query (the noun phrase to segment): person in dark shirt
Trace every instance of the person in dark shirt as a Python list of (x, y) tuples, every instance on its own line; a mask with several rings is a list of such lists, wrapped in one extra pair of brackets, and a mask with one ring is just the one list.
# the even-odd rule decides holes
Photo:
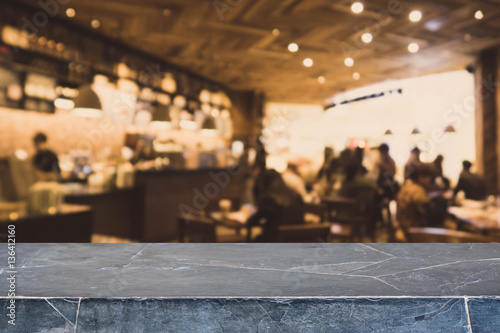
[(251, 227), (261, 225), (261, 221), (265, 221), (263, 225), (263, 232), (257, 239), (258, 242), (272, 242), (276, 240), (279, 225), (291, 225), (304, 223), (304, 205), (301, 195), (287, 187), (280, 174), (274, 170), (264, 170), (256, 181), (258, 182), (255, 200), (258, 207), (258, 211), (250, 217), (247, 224)]
[(465, 192), (465, 198), (467, 199), (481, 201), (479, 200), (484, 200), (487, 194), (486, 187), (486, 183), (483, 177), (477, 174), (471, 173), (470, 171), (472, 164), (470, 161), (462, 161), (463, 169), (460, 175), (457, 185), (454, 190), (454, 196), (456, 196), (458, 192), (463, 191)]
[(58, 181), (60, 177), (60, 170), (59, 161), (57, 156), (54, 152), (47, 148), (47, 136), (43, 133), (38, 133), (34, 136), (33, 141), (36, 151), (36, 153), (33, 159), (33, 164), (37, 173), (39, 180), (50, 181)]

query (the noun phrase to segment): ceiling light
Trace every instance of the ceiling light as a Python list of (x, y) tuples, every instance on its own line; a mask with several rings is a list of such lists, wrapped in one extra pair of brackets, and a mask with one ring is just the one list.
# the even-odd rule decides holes
[(354, 64), (354, 60), (351, 58), (349, 57), (344, 60), (344, 64), (348, 67), (352, 67)]
[(320, 84), (324, 84), (326, 81), (325, 77), (324, 76), (320, 76), (318, 77), (318, 81)]
[(368, 43), (372, 42), (373, 38), (373, 36), (369, 33), (364, 33), (361, 38), (363, 42), (368, 44)]
[(100, 100), (98, 96), (90, 86), (91, 85), (87, 85), (80, 88), (78, 96), (73, 99), (74, 105), (73, 114), (81, 117), (92, 118), (98, 118), (102, 117), (102, 108)]
[(99, 20), (95, 19), (91, 21), (91, 26), (95, 29), (99, 28), (101, 23), (100, 22)]
[(71, 18), (75, 16), (76, 14), (75, 10), (73, 8), (69, 8), (66, 10), (66, 14), (68, 18), (69, 17)]
[(408, 51), (411, 53), (417, 53), (419, 50), (419, 45), (416, 43), (410, 43), (408, 46)]
[(279, 36), (280, 34), (280, 30), (276, 28), (272, 30), (272, 35), (275, 36)]
[(293, 53), (297, 52), (299, 50), (299, 46), (295, 43), (290, 43), (288, 46), (288, 50)]
[(484, 15), (482, 11), (481, 10), (477, 10), (479, 11), (476, 11), (474, 16), (476, 20), (477, 19), (478, 20), (482, 20), (484, 17)]
[(446, 133), (454, 133), (456, 132), (455, 128), (451, 125), (450, 125), (446, 127), (444, 131)]
[(353, 73), (353, 79), (355, 80), (359, 80), (360, 78), (360, 74), (358, 72), (354, 72), (356, 73)]
[(364, 11), (364, 6), (363, 4), (359, 2), (356, 2), (352, 4), (351, 9), (353, 13), (358, 14)]
[(415, 22), (419, 22), (422, 18), (422, 13), (416, 9), (409, 14), (409, 17), (410, 21)]
[(304, 59), (303, 63), (305, 67), (311, 67), (313, 64), (313, 60), (311, 58), (308, 58)]

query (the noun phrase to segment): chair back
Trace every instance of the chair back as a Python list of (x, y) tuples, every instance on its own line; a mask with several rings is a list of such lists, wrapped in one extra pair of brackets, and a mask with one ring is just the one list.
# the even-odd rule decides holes
[(178, 222), (179, 238), (179, 242), (184, 243), (187, 236), (189, 242), (216, 242), (216, 234), (215, 223), (209, 218), (196, 215), (192, 214), (179, 214), (177, 218)]
[(330, 230), (331, 226), (330, 223), (321, 223), (317, 224), (288, 225), (283, 225), (278, 227), (277, 240), (278, 242), (297, 243), (308, 243), (325, 242), (329, 242), (330, 238)]
[(500, 241), (493, 238), (467, 232), (438, 228), (409, 228), (407, 231), (407, 236), (409, 241), (413, 243), (484, 243), (497, 242)]
[(325, 221), (327, 218), (327, 210), (324, 204), (304, 203), (304, 215), (306, 222), (320, 222), (318, 223)]

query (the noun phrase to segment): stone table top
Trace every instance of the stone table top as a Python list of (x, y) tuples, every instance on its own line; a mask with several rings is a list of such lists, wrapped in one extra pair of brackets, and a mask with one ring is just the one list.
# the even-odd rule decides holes
[[(317, 298), (367, 297), (371, 298), (392, 297), (500, 297), (500, 244), (317, 244), (16, 244), (16, 297), (109, 298)], [(8, 251), (0, 251), (0, 297), (7, 297), (9, 269), (7, 265)]]

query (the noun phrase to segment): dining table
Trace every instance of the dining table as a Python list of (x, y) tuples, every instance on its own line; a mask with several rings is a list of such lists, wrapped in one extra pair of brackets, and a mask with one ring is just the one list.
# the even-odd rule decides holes
[(474, 230), (485, 235), (500, 234), (500, 207), (492, 205), (485, 201), (463, 200), (460, 204), (460, 206), (452, 206), (448, 208), (448, 212), (455, 221), (458, 222), (458, 228), (462, 230)]
[(237, 234), (241, 234), (241, 229), (246, 228), (247, 234), (246, 236), (247, 242), (251, 242), (251, 236), (252, 226), (247, 223), (248, 219), (255, 213), (256, 209), (254, 206), (243, 206), (237, 211), (214, 211), (209, 213), (209, 217), (218, 225), (231, 229), (235, 230)]

